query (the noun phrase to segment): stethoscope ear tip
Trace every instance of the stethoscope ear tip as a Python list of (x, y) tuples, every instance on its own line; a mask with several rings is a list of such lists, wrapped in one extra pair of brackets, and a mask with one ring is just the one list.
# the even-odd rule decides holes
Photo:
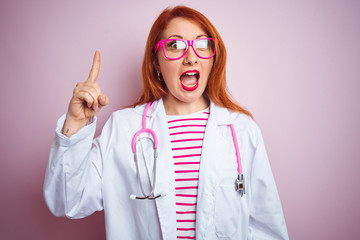
[(130, 197), (131, 200), (135, 200), (136, 198), (137, 197), (133, 194), (131, 194)]

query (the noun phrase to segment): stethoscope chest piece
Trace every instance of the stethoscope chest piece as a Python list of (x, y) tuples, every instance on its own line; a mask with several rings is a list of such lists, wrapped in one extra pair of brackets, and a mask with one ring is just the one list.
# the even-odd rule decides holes
[(245, 193), (245, 188), (244, 177), (242, 173), (240, 173), (239, 172), (238, 177), (235, 181), (235, 190), (240, 193), (240, 194), (242, 198)]

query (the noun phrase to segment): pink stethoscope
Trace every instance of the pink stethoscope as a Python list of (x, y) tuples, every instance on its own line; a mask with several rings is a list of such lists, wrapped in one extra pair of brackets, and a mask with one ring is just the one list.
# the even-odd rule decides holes
[[(156, 183), (156, 170), (158, 153), (157, 152), (158, 145), (158, 141), (157, 137), (155, 133), (152, 129), (146, 128), (146, 121), (147, 113), (149, 109), (153, 102), (148, 102), (145, 108), (142, 119), (142, 129), (135, 133), (133, 137), (131, 145), (134, 156), (135, 166), (136, 164), (137, 177), (143, 197), (139, 197), (134, 194), (130, 194), (130, 199), (139, 199), (143, 200), (146, 199), (150, 200), (154, 200), (160, 197), (166, 196), (164, 193), (160, 194), (156, 196), (153, 196), (154, 191)], [(153, 179), (151, 192), (148, 194), (145, 193), (141, 179), (139, 169), (137, 156), (136, 151), (136, 145), (138, 137), (143, 133), (148, 133), (152, 135), (153, 139), (151, 139), (153, 143), (154, 153), (154, 162)], [(238, 176), (235, 182), (235, 190), (240, 193), (241, 197), (245, 194), (245, 190), (244, 177), (242, 171), (242, 167), (240, 153), (236, 136), (236, 134), (232, 123), (229, 126), (231, 130), (237, 161), (237, 166)]]

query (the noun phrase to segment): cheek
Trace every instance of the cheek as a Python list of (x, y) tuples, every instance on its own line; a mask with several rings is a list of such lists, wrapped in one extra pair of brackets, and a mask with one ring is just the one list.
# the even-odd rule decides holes
[(162, 62), (162, 64), (160, 64), (160, 68), (162, 75), (165, 80), (170, 81), (178, 80), (178, 69), (179, 69), (178, 65), (173, 62)]
[(211, 61), (205, 65), (204, 66), (204, 73), (207, 75), (205, 76), (207, 79), (208, 80), (212, 71), (213, 65), (213, 61)]

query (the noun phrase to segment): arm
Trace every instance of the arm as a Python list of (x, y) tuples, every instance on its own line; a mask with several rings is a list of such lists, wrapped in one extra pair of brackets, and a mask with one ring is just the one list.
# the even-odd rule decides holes
[(102, 161), (99, 140), (93, 140), (95, 129), (96, 121), (84, 127), (69, 138), (61, 134), (61, 130), (65, 120), (65, 115), (59, 119), (55, 138), (52, 144), (45, 178), (44, 189), (44, 196), (47, 204), (51, 212), (57, 216), (66, 216), (70, 218), (81, 218), (89, 215), (96, 211), (103, 209), (102, 205), (101, 184)]
[[(96, 51), (94, 57), (93, 64), (88, 79), (84, 82), (78, 83), (73, 92), (66, 115), (59, 119), (56, 131), (55, 139), (51, 147), (49, 161), (46, 173), (44, 187), (44, 196), (49, 209), (57, 216), (67, 216), (71, 218), (79, 218), (87, 216), (97, 210), (102, 210), (101, 183), (102, 161), (103, 157), (100, 145), (101, 140), (97, 139), (93, 141), (95, 130), (96, 121), (88, 125), (102, 107), (109, 103), (109, 99), (102, 93), (99, 85), (96, 81), (99, 73), (100, 65), (100, 53)], [(105, 148), (108, 143), (104, 143)]]

